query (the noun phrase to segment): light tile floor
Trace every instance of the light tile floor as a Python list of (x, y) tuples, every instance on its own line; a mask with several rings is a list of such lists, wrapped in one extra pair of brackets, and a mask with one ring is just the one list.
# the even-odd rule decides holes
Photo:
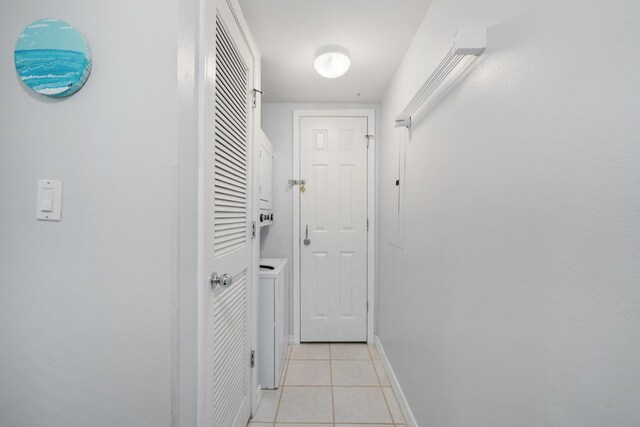
[(389, 381), (375, 347), (364, 344), (304, 344), (292, 347), (283, 374), (281, 382), (282, 386), (277, 390), (263, 390), (263, 397), (255, 417), (249, 422), (249, 427), (362, 427), (405, 426), (405, 421), (393, 391), (389, 386)]

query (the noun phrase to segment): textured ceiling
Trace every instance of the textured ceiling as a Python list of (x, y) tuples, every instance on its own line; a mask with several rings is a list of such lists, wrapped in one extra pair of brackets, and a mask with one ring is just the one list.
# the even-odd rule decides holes
[[(263, 102), (379, 102), (432, 0), (238, 0), (262, 56), (262, 88), (265, 92)], [(342, 45), (349, 50), (351, 57), (351, 69), (343, 76), (336, 79), (325, 79), (318, 75), (313, 67), (315, 52), (321, 47), (330, 44)]]

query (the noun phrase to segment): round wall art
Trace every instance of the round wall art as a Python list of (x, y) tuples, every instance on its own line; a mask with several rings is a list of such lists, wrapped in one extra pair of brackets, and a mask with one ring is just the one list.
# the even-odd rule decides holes
[(40, 94), (52, 97), (66, 97), (78, 91), (85, 83), (89, 76), (92, 64), (90, 49), (82, 34), (65, 22), (57, 19), (43, 19), (34, 22), (27, 26), (19, 37), (15, 48), (14, 57), (16, 69), (21, 80), (29, 88)]

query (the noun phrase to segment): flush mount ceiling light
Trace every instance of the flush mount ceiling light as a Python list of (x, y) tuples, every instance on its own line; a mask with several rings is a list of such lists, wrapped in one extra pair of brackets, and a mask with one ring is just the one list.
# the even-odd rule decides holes
[(323, 47), (317, 51), (314, 66), (317, 72), (322, 76), (326, 78), (336, 78), (341, 76), (346, 73), (349, 68), (351, 63), (348, 51), (342, 47), (333, 45)]

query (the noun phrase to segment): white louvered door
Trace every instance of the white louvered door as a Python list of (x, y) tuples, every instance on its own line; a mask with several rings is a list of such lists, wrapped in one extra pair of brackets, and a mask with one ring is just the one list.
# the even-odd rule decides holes
[[(205, 274), (216, 272), (218, 276), (228, 275), (233, 279), (230, 285), (208, 285), (205, 291), (208, 301), (205, 307), (206, 328), (204, 342), (206, 384), (204, 408), (206, 427), (245, 427), (250, 415), (250, 343), (249, 322), (251, 262), (251, 239), (250, 230), (251, 194), (248, 185), (251, 181), (251, 140), (252, 110), (250, 102), (253, 59), (227, 2), (218, 2), (215, 43), (208, 41), (208, 52), (205, 116), (206, 125), (204, 177), (204, 201), (205, 217), (203, 241)], [(211, 61), (215, 56), (215, 81), (211, 81)]]

